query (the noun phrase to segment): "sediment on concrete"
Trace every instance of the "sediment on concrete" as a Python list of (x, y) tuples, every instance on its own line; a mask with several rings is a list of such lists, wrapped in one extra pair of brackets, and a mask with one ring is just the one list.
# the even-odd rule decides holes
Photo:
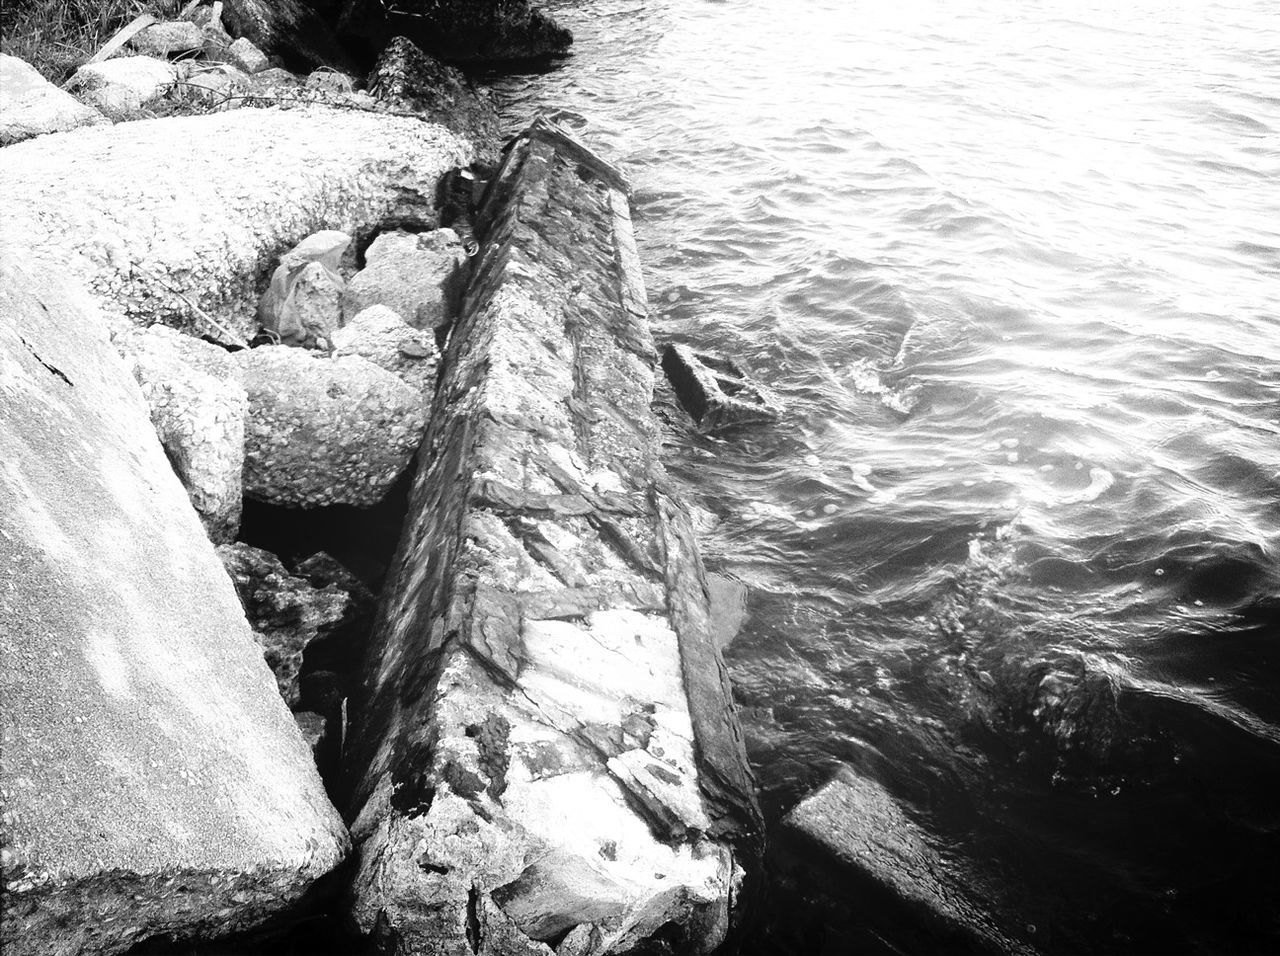
[(347, 748), (357, 782), (350, 816), (359, 857), (352, 904), (357, 924), (393, 953), (623, 953), (658, 944), (685, 953), (711, 952), (731, 934), (760, 852), (760, 819), (722, 661), (714, 641), (706, 582), (687, 516), (659, 461), (659, 433), (650, 409), (655, 360), (623, 176), (562, 131), (541, 120), (514, 141), (477, 217), (480, 254), (448, 346), (406, 527), (387, 584)]

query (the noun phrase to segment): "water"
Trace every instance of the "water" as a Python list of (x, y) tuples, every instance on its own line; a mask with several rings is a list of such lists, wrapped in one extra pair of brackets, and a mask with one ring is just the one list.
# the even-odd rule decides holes
[(499, 81), (511, 130), (540, 108), (561, 108), (583, 137), (627, 168), (657, 335), (741, 357), (789, 406), (782, 425), (713, 439), (695, 434), (669, 405), (671, 467), (718, 521), (704, 539), (710, 565), (750, 585), (749, 623), (727, 653), (767, 811), (774, 821), (842, 762), (876, 778), (898, 797), (1012, 932), (1045, 951), (1280, 951), (1280, 258), (1280, 14), (1272, 0), (1202, 2), (1062, 0), (863, 3), (844, 0), (578, 0), (547, 5), (577, 36), (575, 56), (550, 74)]

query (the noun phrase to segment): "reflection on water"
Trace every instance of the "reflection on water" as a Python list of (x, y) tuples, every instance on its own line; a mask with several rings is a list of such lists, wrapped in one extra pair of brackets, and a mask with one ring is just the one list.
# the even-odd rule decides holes
[(1106, 3), (1096, 0), (863, 3), (806, 1), (587, 0), (548, 4), (577, 35), (577, 54), (555, 73), (500, 82), (511, 129), (541, 105), (583, 116), (582, 137), (621, 160), (636, 185), (634, 206), (658, 336), (737, 355), (789, 403), (784, 424), (715, 440), (694, 434), (668, 399), (672, 468), (720, 520), (705, 542), (711, 565), (751, 585), (750, 620), (728, 653), (754, 760), (774, 818), (845, 762), (881, 781), (980, 882), (1012, 931), (1047, 951), (1273, 950), (1280, 946), (1280, 801), (1280, 569), (1280, 68), (1280, 21), (1270, 0)]

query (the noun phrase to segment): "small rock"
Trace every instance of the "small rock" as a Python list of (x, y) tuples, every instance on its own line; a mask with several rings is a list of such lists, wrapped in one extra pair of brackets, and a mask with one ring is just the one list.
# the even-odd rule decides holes
[(703, 430), (710, 431), (746, 424), (773, 423), (781, 417), (782, 407), (769, 392), (751, 379), (733, 359), (696, 352), (684, 345), (672, 344), (665, 349), (661, 364), (682, 404)]
[(157, 57), (164, 57), (201, 49), (205, 42), (205, 34), (195, 23), (188, 21), (169, 21), (156, 23), (146, 28), (131, 39), (130, 46), (140, 54)]
[(68, 89), (85, 103), (99, 110), (108, 117), (116, 121), (134, 118), (148, 106), (156, 102), (172, 88), (176, 79), (175, 66), (166, 60), (148, 56), (129, 56), (85, 65), (79, 68), (68, 84)]
[(333, 335), (334, 355), (359, 355), (398, 377), (425, 397), (429, 397), (434, 391), (439, 354), (430, 335), (419, 332), (406, 324), (396, 312), (384, 305), (376, 305), (361, 311)]
[(292, 89), (299, 87), (302, 82), (299, 77), (285, 69), (277, 67), (272, 67), (253, 75), (255, 89), (265, 94), (276, 88)]
[(161, 444), (212, 541), (232, 541), (238, 530), (242, 506), (242, 478), (247, 397), (238, 366), (223, 349), (159, 325), (144, 329), (127, 329), (118, 334), (113, 341), (140, 386)]
[(248, 74), (253, 75), (262, 73), (270, 68), (270, 63), (268, 57), (250, 41), (244, 37), (240, 37), (230, 44), (227, 50), (230, 61)]
[(427, 420), (420, 393), (360, 356), (350, 355), (328, 360), (296, 348), (263, 347), (234, 353), (245, 372), (249, 403), (244, 475), (245, 495), (270, 503), (301, 507), (317, 507), (334, 504), (369, 506), (379, 501), (404, 470), (421, 441)]
[(310, 711), (294, 712), (294, 718), (305, 741), (312, 752), (318, 759), (325, 740), (327, 728), (327, 722), (323, 716)]
[(355, 89), (355, 81), (353, 77), (330, 69), (320, 69), (311, 73), (306, 79), (304, 84), (307, 88), (339, 93), (352, 93)]
[(355, 275), (347, 287), (343, 305), (344, 317), (352, 318), (371, 305), (389, 306), (408, 324), (420, 329), (433, 329), (443, 327), (449, 320), (466, 257), (456, 233), (449, 228), (416, 234), (398, 231), (380, 233), (365, 253), (365, 268)]
[(259, 301), (258, 320), (261, 328), (273, 334), (284, 345), (331, 348), (333, 332), (341, 325), (344, 284), (338, 269), (341, 258), (350, 242), (350, 237), (339, 231), (325, 230), (309, 236), (282, 256), (268, 288)]
[(0, 52), (0, 147), (46, 133), (66, 131), (83, 125), (99, 124), (106, 121), (102, 114), (49, 83), (35, 68), (18, 58)]
[(184, 74), (180, 68), (179, 79), (185, 85), (181, 88), (185, 94), (197, 100), (219, 103), (243, 94), (251, 88), (252, 80), (246, 73), (228, 63), (213, 63), (202, 61), (183, 61), (188, 64)]
[(218, 553), (233, 582), (253, 631), (277, 680), (281, 695), (292, 709), (300, 700), (299, 674), (308, 644), (342, 627), (350, 608), (350, 597), (336, 585), (317, 590), (303, 578), (290, 575), (275, 555), (239, 541), (218, 547)]

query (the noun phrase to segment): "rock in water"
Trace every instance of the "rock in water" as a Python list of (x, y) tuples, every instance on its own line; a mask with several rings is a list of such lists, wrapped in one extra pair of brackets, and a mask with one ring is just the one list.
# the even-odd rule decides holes
[(254, 334), (254, 309), (282, 250), (319, 229), (343, 230), (393, 217), (432, 220), (436, 184), (443, 172), (470, 161), (471, 148), (445, 129), (415, 119), (350, 110), (310, 107), (289, 110), (251, 109), (77, 130), (54, 144), (40, 138), (0, 150), (0, 237), (86, 284), (116, 325), (161, 323), (223, 339), (191, 306), (247, 340)]
[(775, 398), (759, 385), (735, 362), (727, 358), (696, 352), (684, 345), (672, 344), (663, 351), (663, 367), (681, 403), (703, 430), (711, 432), (740, 425), (778, 422), (783, 409)]
[(444, 326), (451, 316), (453, 302), (457, 297), (457, 286), (466, 257), (457, 234), (450, 228), (424, 233), (411, 233), (397, 230), (380, 234), (365, 252), (365, 267), (351, 279), (344, 296), (343, 316), (350, 318), (373, 305), (385, 305), (392, 309), (407, 323), (417, 328), (430, 330)]
[(358, 925), (394, 953), (547, 953), (563, 939), (569, 953), (712, 952), (729, 936), (757, 860), (761, 826), (722, 660), (713, 641), (705, 581), (689, 524), (659, 462), (659, 430), (650, 410), (654, 355), (623, 178), (558, 128), (539, 122), (514, 143), (479, 221), (486, 245), (449, 346), (404, 534), (388, 580), (347, 748), (359, 781), (351, 813), (360, 850), (353, 909)]
[(264, 502), (297, 507), (317, 507), (334, 504), (369, 506), (379, 501), (407, 466), (423, 437), (425, 418), (421, 394), (390, 373), (355, 355), (326, 360), (299, 349), (268, 346), (234, 353), (244, 371), (249, 407), (245, 454), (244, 494)]
[(238, 531), (242, 509), (245, 424), (248, 406), (241, 370), (229, 354), (218, 347), (159, 325), (146, 329), (123, 330), (113, 341), (132, 371), (147, 402), (156, 432), (174, 469), (185, 488), (212, 541), (231, 541)]
[(253, 927), (289, 906), (343, 858), (348, 838), (248, 628), (232, 587), (157, 440), (138, 388), (115, 353), (88, 298), (45, 271), (19, 266), (22, 250), (0, 246), (0, 569), (0, 792), (0, 872), (4, 887), (0, 947), (8, 956), (121, 953), (152, 936), (208, 939)]
[(42, 134), (65, 131), (84, 125), (102, 124), (107, 121), (98, 111), (81, 103), (68, 93), (50, 84), (35, 68), (18, 58), (0, 52), (0, 148)]

